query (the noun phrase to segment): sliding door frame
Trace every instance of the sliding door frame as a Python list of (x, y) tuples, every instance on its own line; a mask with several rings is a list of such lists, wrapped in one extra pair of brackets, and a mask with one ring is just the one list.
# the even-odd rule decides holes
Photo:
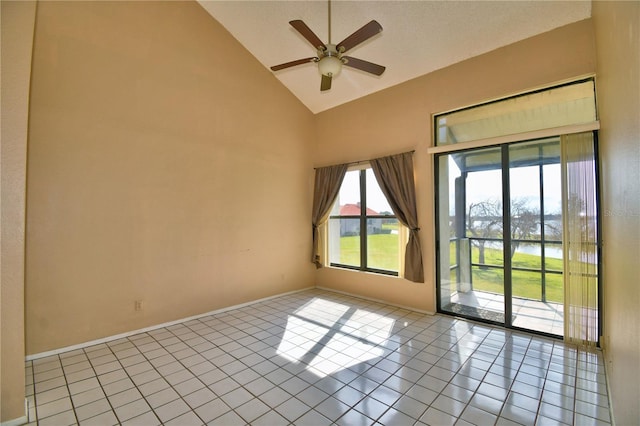
[[(436, 312), (481, 322), (503, 326), (509, 329), (520, 330), (557, 339), (564, 338), (562, 336), (512, 325), (513, 311), (512, 303), (513, 291), (512, 273), (513, 269), (510, 253), (512, 243), (511, 232), (503, 232), (503, 261), (504, 323), (461, 313), (456, 313), (443, 310), (441, 304), (441, 244), (440, 229), (441, 221), (439, 203), (440, 195), (440, 163), (439, 158), (453, 153), (470, 152), (480, 149), (480, 147), (471, 147), (466, 149), (458, 149), (434, 153), (433, 159), (435, 183), (434, 199), (435, 213), (436, 272), (435, 270), (436, 304)], [(602, 336), (603, 330), (603, 321), (602, 308), (603, 304), (602, 265), (602, 207), (600, 203), (600, 186), (598, 146), (598, 133), (599, 123), (595, 123), (595, 128), (590, 130), (593, 136), (595, 176), (596, 180), (595, 193), (596, 206), (598, 273), (597, 281), (598, 305), (598, 336)], [(482, 148), (501, 148), (501, 161), (503, 230), (511, 230), (511, 202), (509, 147), (519, 143), (533, 142), (539, 138), (486, 145)], [(542, 230), (541, 241), (541, 249), (544, 254), (544, 230)], [(544, 280), (545, 266), (541, 261), (541, 280)], [(544, 185), (541, 174), (540, 185), (541, 191), (540, 195), (542, 199)], [(541, 215), (544, 215), (544, 206), (541, 205)], [(544, 298), (544, 282), (541, 282), (542, 290)], [(459, 269), (459, 259), (455, 262)], [(459, 277), (459, 270), (455, 276)], [(600, 346), (599, 340), (596, 345)], [(456, 225), (464, 226), (466, 231), (466, 225)]]
[(505, 326), (511, 329), (513, 319), (512, 298), (513, 294), (512, 281), (512, 270), (511, 247), (512, 243), (511, 232), (511, 201), (510, 178), (509, 144), (500, 144), (501, 152), (502, 193), (503, 221), (503, 281), (504, 303), (504, 312)]

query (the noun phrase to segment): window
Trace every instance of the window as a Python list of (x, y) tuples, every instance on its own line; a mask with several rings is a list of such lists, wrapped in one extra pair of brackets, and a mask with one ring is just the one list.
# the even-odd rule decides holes
[(586, 80), (527, 93), (447, 113), (437, 115), (435, 121), (435, 146), (452, 145), (466, 142), (555, 128), (566, 126), (592, 123), (597, 120), (595, 97), (595, 83), (593, 79)]
[(401, 227), (379, 186), (371, 168), (347, 171), (336, 201), (331, 211), (328, 223), (328, 258), (331, 266), (392, 275), (397, 275), (400, 268), (400, 253)]
[[(571, 126), (589, 125), (597, 120), (595, 96), (595, 83), (593, 78), (588, 79), (523, 94), (441, 114), (435, 115), (435, 145), (440, 147), (487, 139), (496, 139), (524, 133), (531, 133)], [(541, 134), (527, 139), (542, 138)], [(503, 140), (498, 142), (515, 142), (521, 139), (507, 141)], [(573, 129), (572, 133), (580, 131)]]

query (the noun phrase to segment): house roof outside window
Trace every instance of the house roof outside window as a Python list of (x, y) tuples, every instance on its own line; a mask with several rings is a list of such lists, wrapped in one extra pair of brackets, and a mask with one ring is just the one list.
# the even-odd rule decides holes
[[(361, 214), (361, 209), (360, 202), (356, 204), (347, 204), (340, 206), (340, 216), (357, 216)], [(366, 211), (366, 215), (370, 216), (379, 215), (379, 213), (367, 207)]]

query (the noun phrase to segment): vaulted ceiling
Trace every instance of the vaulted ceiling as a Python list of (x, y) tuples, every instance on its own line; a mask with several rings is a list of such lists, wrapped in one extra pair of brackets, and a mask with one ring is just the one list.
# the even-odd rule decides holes
[[(316, 63), (308, 63), (273, 73), (314, 114), (472, 57), (573, 22), (589, 18), (591, 14), (591, 1), (402, 1), (335, 1), (331, 2), (331, 42), (339, 42), (371, 20), (377, 20), (383, 28), (382, 32), (350, 50), (348, 55), (386, 66), (386, 70), (380, 77), (352, 68), (344, 67), (341, 73), (333, 79), (332, 89), (320, 92), (320, 76)], [(323, 42), (328, 43), (328, 1), (222, 1), (199, 0), (200, 4), (267, 68), (271, 66), (302, 58), (316, 56), (316, 50), (287, 22), (298, 19), (303, 20)]]

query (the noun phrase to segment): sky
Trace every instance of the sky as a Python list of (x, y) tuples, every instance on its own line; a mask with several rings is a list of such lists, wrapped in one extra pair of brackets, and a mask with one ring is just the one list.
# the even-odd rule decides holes
[[(466, 182), (467, 190), (467, 205), (486, 200), (502, 200), (502, 183), (501, 170), (491, 170), (493, 171), (474, 172), (469, 174)], [(512, 198), (526, 198), (531, 199), (531, 207), (538, 208), (539, 190), (539, 171), (538, 166), (514, 168), (510, 170), (510, 189)], [(559, 214), (561, 210), (561, 172), (559, 164), (545, 165), (544, 172), (544, 193), (545, 213), (550, 214)], [(453, 189), (455, 178), (460, 176), (460, 171), (454, 161), (449, 156), (449, 186)], [(452, 207), (454, 194), (451, 190), (450, 202)]]
[[(379, 187), (376, 180), (372, 169), (366, 169), (367, 183), (367, 207), (374, 210), (379, 213), (384, 212), (391, 212), (391, 208)], [(340, 205), (360, 203), (359, 178), (359, 170), (347, 172), (344, 179), (339, 196), (339, 201)]]
[[(487, 200), (501, 200), (502, 193), (501, 170), (475, 172), (470, 174), (467, 180), (467, 204)], [(512, 198), (531, 198), (533, 208), (538, 207), (539, 189), (539, 171), (537, 166), (513, 168), (510, 172)], [(544, 174), (545, 209), (547, 214), (561, 213), (561, 187), (560, 164), (545, 165)], [(372, 169), (367, 169), (367, 206), (377, 212), (391, 212), (391, 208), (378, 185)], [(359, 170), (348, 171), (344, 179), (339, 196), (339, 205), (360, 203), (359, 178)], [(454, 179), (460, 175), (460, 171), (454, 161), (449, 156), (449, 172), (450, 188), (454, 187)], [(451, 202), (453, 207), (453, 191), (451, 191)]]

